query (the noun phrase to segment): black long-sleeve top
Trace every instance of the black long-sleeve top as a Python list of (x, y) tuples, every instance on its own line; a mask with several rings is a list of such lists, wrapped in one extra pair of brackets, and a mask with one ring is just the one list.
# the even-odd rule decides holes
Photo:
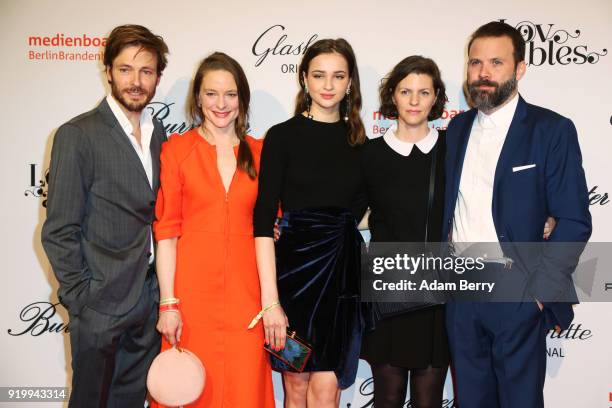
[(361, 218), (367, 206), (360, 167), (360, 147), (352, 147), (348, 144), (346, 124), (342, 121), (331, 123), (320, 122), (307, 118), (300, 114), (282, 123), (273, 126), (268, 132), (263, 145), (259, 175), (259, 190), (254, 212), (254, 236), (259, 237), (273, 237), (273, 228), (280, 202), (282, 211), (330, 207), (338, 207), (350, 209), (357, 219)]
[[(433, 151), (423, 154), (416, 145), (409, 156), (403, 156), (393, 150), (385, 141), (382, 136), (368, 142), (364, 147), (362, 154), (362, 163), (368, 201), (371, 211), (369, 222), (372, 242), (422, 242), (425, 235), (425, 223), (428, 199), (431, 162)], [(445, 132), (440, 130), (435, 152), (437, 156), (434, 198), (428, 225), (428, 242), (437, 242), (441, 240), (444, 185)]]

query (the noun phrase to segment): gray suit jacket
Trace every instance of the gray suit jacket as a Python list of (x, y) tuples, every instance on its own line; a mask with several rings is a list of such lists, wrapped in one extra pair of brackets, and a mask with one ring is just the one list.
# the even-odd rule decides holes
[(71, 120), (59, 128), (54, 139), (50, 163), (47, 217), (42, 230), (42, 243), (59, 283), (58, 298), (71, 314), (78, 315), (84, 305), (100, 312), (115, 315), (124, 314), (134, 306), (141, 295), (147, 271), (151, 245), (151, 226), (154, 220), (155, 201), (159, 184), (159, 158), (161, 145), (166, 139), (165, 131), (158, 121), (154, 119), (154, 129), (150, 145), (153, 165), (153, 190), (150, 186), (145, 171), (131, 143), (104, 99), (98, 107)]

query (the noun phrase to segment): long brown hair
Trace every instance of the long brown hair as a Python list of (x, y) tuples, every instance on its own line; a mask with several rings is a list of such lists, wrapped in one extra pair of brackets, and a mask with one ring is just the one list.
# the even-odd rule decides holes
[(255, 168), (254, 159), (250, 148), (246, 140), (246, 136), (249, 126), (248, 122), (250, 98), (250, 90), (247, 78), (242, 68), (238, 62), (226, 54), (221, 52), (214, 52), (203, 60), (200, 64), (193, 80), (192, 89), (188, 105), (189, 113), (195, 126), (201, 125), (204, 120), (201, 108), (199, 105), (199, 94), (203, 79), (206, 73), (210, 71), (222, 70), (230, 73), (233, 77), (237, 87), (239, 106), (238, 116), (235, 123), (235, 131), (238, 138), (240, 140), (237, 159), (237, 168), (247, 173), (251, 179), (257, 178), (257, 172)]
[(302, 114), (308, 107), (308, 98), (305, 91), (305, 87), (304, 76), (307, 75), (311, 60), (321, 54), (337, 53), (343, 56), (347, 63), (349, 71), (350, 85), (350, 111), (346, 113), (347, 99), (346, 95), (340, 103), (340, 113), (341, 117), (348, 116), (347, 124), (348, 130), (348, 143), (352, 146), (363, 144), (366, 140), (365, 129), (360, 116), (360, 112), (362, 104), (362, 99), (360, 91), (360, 85), (359, 74), (355, 56), (351, 46), (345, 39), (340, 38), (336, 39), (324, 39), (317, 41), (308, 47), (303, 57), (298, 70), (298, 78), (300, 89), (296, 97), (295, 115)]

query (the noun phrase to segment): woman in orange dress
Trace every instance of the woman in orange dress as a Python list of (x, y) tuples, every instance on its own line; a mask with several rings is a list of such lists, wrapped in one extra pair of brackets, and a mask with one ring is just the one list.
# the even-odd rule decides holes
[(252, 218), (256, 196), (261, 142), (246, 135), (250, 91), (245, 74), (237, 62), (223, 53), (215, 53), (203, 60), (196, 73), (190, 98), (191, 116), (199, 126), (183, 134), (175, 134), (163, 145), (161, 157), (161, 185), (156, 206), (155, 237), (157, 241), (157, 271), (160, 287), (160, 314), (157, 328), (163, 335), (162, 350), (178, 343), (196, 354), (203, 362), (206, 372), (206, 384), (202, 395), (191, 407), (275, 407), (269, 359), (263, 349), (264, 337), (261, 324), (253, 330), (247, 330), (250, 321), (261, 309), (260, 288), (255, 255)]

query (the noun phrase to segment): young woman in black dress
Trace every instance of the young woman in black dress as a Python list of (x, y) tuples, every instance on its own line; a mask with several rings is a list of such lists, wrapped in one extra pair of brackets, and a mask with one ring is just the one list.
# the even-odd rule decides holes
[[(362, 329), (359, 296), (359, 247), (361, 240), (356, 225), (366, 208), (360, 165), (360, 147), (366, 138), (360, 115), (361, 101), (358, 70), (351, 46), (343, 39), (325, 39), (312, 44), (305, 53), (299, 68), (299, 89), (294, 117), (271, 128), (265, 137), (261, 160), (258, 197), (254, 212), (254, 229), (257, 260), (262, 288), (275, 287), (274, 291), (261, 292), (266, 342), (278, 349), (284, 348), (287, 325), (313, 346), (313, 352), (303, 374), (283, 370), (286, 407), (337, 407), (341, 390), (354, 382), (358, 365)], [(283, 216), (279, 222), (281, 234), (276, 246), (273, 241), (273, 229), (280, 203)]]

